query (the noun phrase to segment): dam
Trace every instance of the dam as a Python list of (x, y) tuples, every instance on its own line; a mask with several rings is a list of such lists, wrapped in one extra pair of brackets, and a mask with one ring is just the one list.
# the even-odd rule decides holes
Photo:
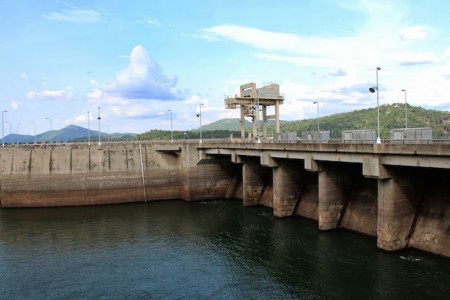
[(9, 146), (0, 150), (1, 191), (0, 202), (2, 208), (23, 207), (76, 206), (178, 199), (193, 201), (236, 198), (242, 200), (244, 206), (263, 206), (271, 208), (275, 217), (279, 218), (299, 216), (317, 221), (318, 229), (323, 231), (341, 228), (376, 237), (376, 247), (388, 251), (413, 248), (444, 256), (450, 257), (450, 211), (448, 179), (450, 174), (450, 144), (379, 144), (349, 143), (246, 143), (227, 140), (205, 140), (200, 144), (194, 141), (168, 142), (123, 142), (105, 143), (101, 146), (78, 143)]

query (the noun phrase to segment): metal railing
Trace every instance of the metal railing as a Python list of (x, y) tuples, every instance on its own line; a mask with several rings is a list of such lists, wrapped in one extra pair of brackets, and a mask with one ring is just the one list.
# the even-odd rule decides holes
[[(261, 139), (261, 144), (356, 144), (354, 145), (363, 144), (374, 144), (377, 142), (373, 140), (345, 140), (339, 139), (317, 140), (304, 140), (300, 139), (292, 140), (275, 140), (270, 138)], [(200, 139), (174, 139), (172, 143), (170, 139), (142, 140), (132, 139), (134, 140), (118, 140), (102, 141), (102, 145), (131, 143), (132, 144), (140, 143), (147, 144), (153, 144), (170, 143), (175, 144), (180, 143), (195, 144), (199, 144)], [(428, 144), (435, 145), (450, 144), (450, 139), (440, 139), (418, 140), (406, 140), (382, 139), (382, 144), (396, 144), (413, 145)], [(236, 138), (203, 138), (202, 140), (203, 144), (221, 144), (225, 143), (244, 144), (258, 144), (256, 140)], [(4, 149), (5, 148), (24, 146), (42, 146), (59, 145), (72, 144), (87, 145), (89, 141), (78, 141), (74, 142), (40, 142), (36, 143), (32, 142), (26, 143), (5, 143)], [(97, 143), (91, 141), (91, 146), (98, 146)]]

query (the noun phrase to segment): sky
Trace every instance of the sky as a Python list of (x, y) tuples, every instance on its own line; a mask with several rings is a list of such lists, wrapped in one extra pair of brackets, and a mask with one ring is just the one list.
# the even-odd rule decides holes
[(98, 130), (98, 115), (100, 111), (102, 132), (123, 132), (140, 133), (153, 129), (171, 129), (171, 118), (174, 130), (188, 130), (199, 127), (198, 109), (202, 103), (202, 125), (226, 118), (239, 118), (239, 110), (225, 109), (224, 98), (238, 93), (240, 85), (253, 81), (259, 86), (278, 83), (285, 100), (280, 110), (282, 120), (296, 120), (316, 118), (317, 106), (312, 102), (319, 102), (320, 116), (376, 107), (376, 96), (367, 90), (376, 85), (377, 66), (381, 68), (378, 72), (380, 105), (399, 102), (431, 109), (450, 111), (450, 1), (444, 0), (333, 0), (282, 0), (278, 1), (254, 0), (175, 0), (121, 1), (79, 0), (75, 1), (27, 0), (8, 1), (0, 0), (0, 108), (3, 112), (5, 133), (35, 134), (72, 125)]

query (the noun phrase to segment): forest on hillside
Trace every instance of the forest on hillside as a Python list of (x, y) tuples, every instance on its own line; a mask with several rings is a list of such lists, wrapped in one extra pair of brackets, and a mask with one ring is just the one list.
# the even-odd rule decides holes
[[(377, 130), (377, 109), (375, 108), (366, 109), (320, 117), (319, 122), (320, 130), (329, 130), (331, 138), (340, 139), (343, 131), (348, 130), (371, 129)], [(428, 110), (420, 107), (407, 105), (408, 123), (408, 128), (419, 128), (428, 127), (432, 128), (433, 136), (434, 139), (446, 139), (450, 138), (449, 132), (450, 124), (450, 112), (446, 111), (432, 110)], [(390, 137), (390, 129), (405, 128), (405, 104), (400, 104), (380, 105), (380, 123), (381, 139), (387, 139)], [(239, 137), (240, 133), (239, 128), (240, 124), (239, 119), (223, 119), (201, 127), (203, 139), (229, 138), (231, 133), (235, 137)], [(296, 132), (300, 136), (302, 132), (317, 130), (317, 118), (294, 121), (280, 121), (280, 130), (283, 132)], [(156, 139), (167, 140), (171, 140), (171, 131), (165, 130), (152, 130), (136, 136), (141, 140), (152, 140)], [(174, 139), (198, 139), (200, 135), (199, 129), (194, 130), (180, 131), (174, 131)], [(273, 123), (269, 123), (268, 128), (268, 136), (272, 136), (274, 129)], [(252, 124), (251, 122), (246, 122), (246, 131), (250, 133)]]

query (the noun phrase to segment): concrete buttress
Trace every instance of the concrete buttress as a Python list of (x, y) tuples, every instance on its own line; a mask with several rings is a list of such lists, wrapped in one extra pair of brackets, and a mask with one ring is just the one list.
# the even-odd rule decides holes
[[(346, 201), (349, 201), (355, 176), (352, 168), (341, 165), (339, 166), (332, 163), (321, 163), (321, 171), (318, 176), (319, 199), (318, 209), (319, 229), (322, 230), (328, 230), (337, 228), (342, 213), (344, 213)], [(345, 167), (346, 171), (342, 171)]]
[(413, 222), (416, 209), (416, 201), (414, 198), (414, 182), (411, 176), (405, 172), (400, 176), (391, 171), (392, 179), (382, 179), (378, 180), (378, 209), (377, 232), (377, 246), (384, 250), (391, 251), (400, 250), (407, 246), (408, 240), (408, 234), (410, 233)]
[(243, 206), (254, 206), (258, 205), (265, 188), (270, 182), (270, 175), (271, 169), (262, 167), (257, 159), (249, 159), (242, 165), (243, 171)]
[(303, 186), (302, 181), (305, 180), (306, 174), (302, 161), (284, 160), (285, 161), (280, 161), (279, 166), (273, 169), (273, 212), (275, 217), (283, 217), (292, 216), (298, 200), (301, 195), (301, 191)]

